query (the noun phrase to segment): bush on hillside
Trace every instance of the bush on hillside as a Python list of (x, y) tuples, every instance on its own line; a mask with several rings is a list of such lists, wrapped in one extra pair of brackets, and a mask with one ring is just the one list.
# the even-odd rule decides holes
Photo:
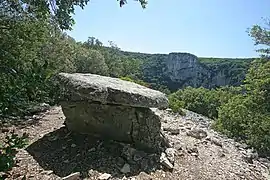
[(218, 116), (218, 108), (223, 104), (227, 103), (231, 97), (232, 97), (238, 94), (241, 94), (243, 88), (239, 87), (234, 87), (226, 86), (221, 88), (215, 89), (207, 89), (202, 87), (198, 88), (187, 87), (187, 88), (179, 90), (176, 92), (169, 95), (169, 104), (171, 109), (176, 112), (182, 108), (184, 108), (195, 112), (201, 114), (210, 118), (217, 118)]
[(246, 96), (240, 95), (234, 97), (229, 100), (229, 102), (221, 106), (219, 110), (219, 117), (214, 126), (216, 129), (230, 137), (233, 137), (239, 140), (244, 140), (248, 144), (254, 147), (261, 153), (265, 155), (270, 153), (270, 113), (261, 113), (261, 106), (257, 104), (254, 96)]
[(147, 87), (150, 87), (149, 84), (148, 84), (145, 82), (141, 80), (136, 80), (129, 77), (120, 77), (121, 80), (123, 80), (136, 83), (137, 84)]
[(232, 98), (225, 104), (221, 106), (218, 112), (218, 119), (215, 126), (218, 130), (228, 135), (228, 136), (243, 140), (248, 144), (256, 148), (261, 154), (266, 155), (270, 155), (270, 88), (270, 61), (260, 60), (253, 62), (251, 67), (246, 77), (244, 86), (245, 90), (245, 94), (236, 96)]
[(188, 87), (182, 90), (179, 90), (169, 96), (169, 100), (170, 108), (176, 111), (181, 108), (184, 108), (195, 112), (209, 117), (212, 118), (216, 118), (217, 116), (217, 109), (220, 105), (219, 96), (218, 97), (218, 92), (214, 90), (210, 90), (205, 88), (196, 88)]

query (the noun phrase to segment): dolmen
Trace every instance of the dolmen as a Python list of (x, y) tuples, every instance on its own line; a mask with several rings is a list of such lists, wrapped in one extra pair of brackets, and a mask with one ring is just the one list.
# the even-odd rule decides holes
[(94, 135), (102, 138), (133, 144), (136, 148), (148, 151), (157, 151), (160, 147), (162, 139), (161, 133), (161, 120), (159, 116), (154, 113), (153, 108), (164, 109), (168, 107), (168, 100), (165, 94), (137, 84), (132, 82), (126, 81), (120, 79), (92, 74), (72, 73), (74, 74), (64, 73), (60, 73), (57, 77), (60, 84), (60, 88), (62, 96), (60, 104), (66, 119), (66, 125), (69, 130), (85, 134)]

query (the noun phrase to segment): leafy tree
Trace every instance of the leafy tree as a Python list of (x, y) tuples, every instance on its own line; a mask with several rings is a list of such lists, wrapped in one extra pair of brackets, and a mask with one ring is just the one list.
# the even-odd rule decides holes
[(268, 60), (258, 60), (254, 61), (246, 77), (245, 82), (245, 87), (247, 91), (248, 95), (257, 97), (256, 100), (259, 104), (266, 108), (266, 111), (270, 112), (270, 65), (270, 61)]
[(93, 49), (97, 49), (97, 50), (101, 48), (103, 45), (103, 43), (96, 38), (94, 37), (88, 37), (87, 42), (86, 40), (83, 44), (84, 47)]
[(259, 25), (255, 25), (250, 29), (248, 31), (249, 35), (251, 36), (254, 41), (256, 46), (258, 46), (262, 47), (257, 50), (264, 58), (268, 58), (269, 60), (270, 54), (270, 20), (268, 19), (266, 19), (265, 22), (266, 27), (263, 27)]
[[(24, 0), (20, 1), (14, 0), (5, 0), (1, 3), (5, 4), (6, 3), (10, 3), (12, 7), (19, 8), (24, 13), (31, 14), (33, 13), (37, 18), (44, 19), (44, 17), (53, 17), (59, 25), (60, 29), (71, 29), (72, 25), (74, 24), (74, 20), (71, 15), (74, 14), (75, 8), (77, 6), (81, 7), (82, 9), (87, 5), (90, 0), (71, 0), (67, 1), (63, 0)], [(143, 8), (147, 7), (146, 6), (147, 2), (146, 0), (139, 0), (140, 3)], [(121, 7), (128, 2), (127, 1), (127, 0), (118, 0)]]
[(229, 94), (228, 92), (224, 93), (220, 90), (219, 91), (215, 90), (210, 90), (202, 87), (198, 88), (186, 87), (188, 88), (182, 89), (184, 90), (179, 90), (169, 96), (170, 104), (171, 108), (175, 111), (177, 111), (177, 108), (185, 108), (187, 109), (212, 118), (217, 118), (218, 116), (218, 109), (221, 105), (227, 99), (229, 99), (225, 97), (230, 95)]
[(76, 68), (77, 68), (76, 72), (83, 73), (90, 73), (103, 75), (107, 75), (108, 73), (108, 68), (105, 62), (105, 60), (103, 56), (99, 51), (95, 50), (80, 48), (76, 54)]
[[(24, 14), (20, 6), (14, 8), (12, 2), (13, 1), (3, 1), (1, 11), (2, 13), (0, 19), (2, 25), (0, 31), (0, 79), (1, 83), (0, 88), (0, 114), (5, 113), (9, 113), (12, 111), (21, 111), (29, 101), (31, 101), (37, 97), (42, 98), (42, 90), (45, 86), (44, 85), (40, 86), (38, 84), (47, 78), (46, 71), (48, 66), (48, 62), (39, 60), (42, 55), (39, 53), (50, 36), (48, 28), (50, 23), (46, 20), (40, 21), (35, 21), (35, 18), (27, 14)], [(37, 84), (33, 86), (33, 82), (37, 82)]]
[(215, 125), (217, 129), (232, 137), (234, 137), (246, 141), (250, 145), (254, 147), (263, 155), (269, 156), (270, 154), (270, 82), (270, 64), (269, 57), (270, 53), (269, 49), (270, 45), (270, 30), (257, 25), (256, 25), (251, 28), (250, 32), (250, 36), (254, 39), (256, 45), (262, 45), (264, 46), (257, 51), (262, 55), (261, 59), (256, 60), (252, 62), (251, 66), (246, 76), (243, 87), (244, 87), (245, 93), (241, 95), (236, 96), (230, 99), (228, 103), (220, 107), (218, 116), (219, 116), (218, 120)]

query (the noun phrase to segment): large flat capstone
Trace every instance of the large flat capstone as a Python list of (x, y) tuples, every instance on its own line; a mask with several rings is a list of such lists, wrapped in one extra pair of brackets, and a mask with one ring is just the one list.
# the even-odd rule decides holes
[(99, 102), (103, 104), (112, 104), (128, 106), (137, 107), (145, 107), (168, 108), (168, 100), (166, 96), (162, 93), (158, 91), (150, 89), (132, 82), (125, 81), (120, 79), (97, 75), (91, 74), (86, 74), (76, 73), (72, 74), (64, 73), (59, 73), (59, 79), (64, 86), (73, 94), (70, 96), (71, 100), (83, 100), (94, 101)]
[(102, 138), (115, 140), (132, 144), (138, 148), (149, 151), (155, 151), (159, 149), (162, 139), (160, 135), (161, 125), (161, 119), (151, 108), (168, 108), (168, 101), (166, 95), (160, 92), (141, 86), (131, 82), (124, 81), (119, 79), (90, 74), (82, 74), (76, 73), (74, 74), (60, 73), (58, 77), (61, 86), (62, 96), (61, 104), (63, 112), (66, 118), (66, 124), (69, 129), (80, 133), (98, 136)]

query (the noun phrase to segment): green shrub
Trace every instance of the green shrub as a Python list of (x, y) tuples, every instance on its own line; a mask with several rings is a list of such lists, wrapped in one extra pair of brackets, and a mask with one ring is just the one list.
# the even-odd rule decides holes
[[(11, 132), (11, 134), (6, 136), (4, 141), (2, 142), (0, 142), (0, 172), (6, 172), (12, 168), (15, 164), (15, 158), (14, 160), (18, 148), (22, 148), (26, 146), (27, 142), (27, 134), (24, 134), (21, 136), (18, 135), (13, 132)], [(0, 176), (0, 180), (2, 178), (3, 180), (3, 177)]]
[(212, 91), (204, 88), (194, 88), (188, 87), (182, 90), (179, 90), (169, 96), (170, 106), (175, 111), (181, 107), (209, 117), (213, 118), (217, 117), (217, 111), (216, 109), (219, 105), (219, 100), (217, 96), (216, 91)]
[(243, 86), (245, 90), (245, 94), (236, 96), (230, 99), (227, 103), (222, 105), (219, 110), (218, 115), (219, 116), (217, 121), (215, 124), (216, 129), (226, 134), (231, 137), (238, 139), (243, 140), (249, 145), (254, 147), (263, 155), (270, 155), (270, 88), (270, 61), (261, 60), (257, 60), (253, 62), (244, 82), (246, 83)]
[(262, 107), (256, 103), (256, 97), (252, 96), (247, 96), (239, 95), (230, 99), (229, 102), (221, 106), (219, 110), (219, 117), (215, 124), (216, 129), (222, 132), (230, 137), (233, 137), (239, 140), (244, 140), (248, 144), (256, 148), (260, 153), (265, 155), (270, 154), (270, 114), (262, 112), (261, 109)]
[(184, 107), (184, 104), (182, 100), (181, 102), (178, 98), (177, 100), (176, 94), (172, 94), (171, 96), (170, 94), (168, 98), (169, 102), (169, 106), (172, 110), (173, 112), (178, 113), (182, 115), (186, 115), (185, 114), (182, 108)]
[(150, 87), (149, 84), (148, 84), (145, 82), (141, 80), (135, 80), (129, 77), (120, 77), (121, 80), (123, 80), (136, 83), (137, 84), (147, 87)]
[(201, 87), (200, 88), (196, 88), (188, 87), (184, 89), (178, 91), (170, 95), (169, 96), (169, 102), (170, 108), (176, 111), (181, 108), (184, 108), (195, 112), (206, 116), (212, 118), (217, 118), (218, 116), (218, 108), (223, 104), (227, 103), (231, 97), (241, 93), (241, 88), (231, 87), (228, 86), (217, 89), (212, 89), (212, 90)]

